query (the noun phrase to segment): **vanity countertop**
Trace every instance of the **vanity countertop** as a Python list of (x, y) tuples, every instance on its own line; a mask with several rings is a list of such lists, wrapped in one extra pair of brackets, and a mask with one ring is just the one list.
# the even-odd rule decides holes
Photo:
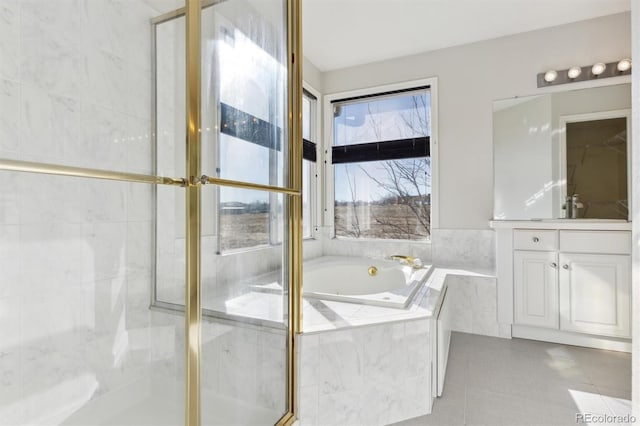
[(631, 222), (625, 220), (605, 219), (533, 219), (531, 220), (493, 220), (489, 222), (491, 228), (496, 229), (564, 229), (599, 230), (631, 230)]

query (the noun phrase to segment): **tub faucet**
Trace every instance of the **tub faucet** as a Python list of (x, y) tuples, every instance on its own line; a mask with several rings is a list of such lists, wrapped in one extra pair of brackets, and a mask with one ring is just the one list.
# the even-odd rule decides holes
[(422, 267), (422, 262), (417, 258), (409, 256), (403, 255), (394, 255), (390, 256), (391, 261), (392, 260), (398, 260), (402, 262), (406, 262), (411, 267), (416, 269)]

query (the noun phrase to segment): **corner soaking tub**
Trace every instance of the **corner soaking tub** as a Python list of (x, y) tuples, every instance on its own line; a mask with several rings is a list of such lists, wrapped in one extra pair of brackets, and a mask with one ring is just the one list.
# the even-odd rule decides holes
[(405, 308), (410, 304), (414, 295), (426, 280), (432, 267), (428, 265), (418, 269), (414, 269), (407, 265), (403, 265), (396, 261), (369, 258), (325, 256), (320, 258), (305, 262), (303, 276), (303, 291), (304, 297), (396, 308)]

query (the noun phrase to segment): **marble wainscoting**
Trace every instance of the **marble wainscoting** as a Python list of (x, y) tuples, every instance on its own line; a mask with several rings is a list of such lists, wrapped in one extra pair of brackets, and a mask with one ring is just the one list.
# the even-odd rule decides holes
[(299, 396), (299, 425), (383, 425), (430, 413), (432, 404), (430, 368), (430, 318), (416, 320), (387, 323), (314, 334), (301, 334), (298, 352), (300, 373)]
[(431, 239), (433, 264), (439, 267), (452, 267), (476, 271), (491, 274), (495, 274), (495, 232), (491, 230), (444, 229), (443, 229), (433, 229)]
[(328, 256), (349, 256), (377, 258), (389, 258), (389, 256), (396, 254), (406, 255), (420, 258), (424, 264), (430, 264), (432, 257), (431, 253), (432, 249), (428, 241), (369, 240), (365, 240), (334, 238), (323, 237), (322, 241), (323, 245), (323, 255)]

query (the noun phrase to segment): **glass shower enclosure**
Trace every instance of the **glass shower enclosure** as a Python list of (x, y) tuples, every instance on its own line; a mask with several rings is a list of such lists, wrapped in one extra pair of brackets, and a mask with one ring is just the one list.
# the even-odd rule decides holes
[(295, 418), (294, 336), (299, 329), (301, 246), (301, 93), (299, 0), (149, 0), (127, 1), (93, 0), (0, 0), (0, 293), (0, 425), (246, 425), (291, 424)]

